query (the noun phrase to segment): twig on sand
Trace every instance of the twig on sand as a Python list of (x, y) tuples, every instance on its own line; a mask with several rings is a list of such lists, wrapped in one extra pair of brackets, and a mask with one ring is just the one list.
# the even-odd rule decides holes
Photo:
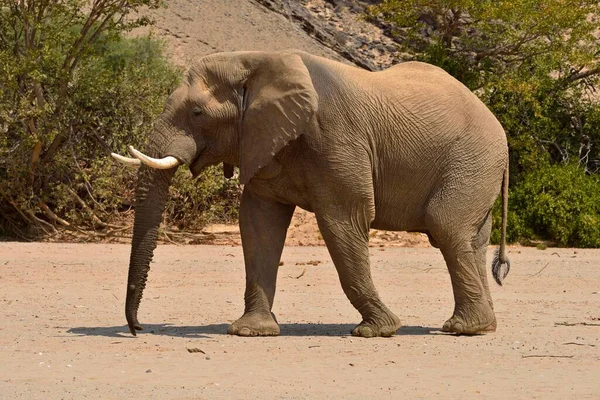
[(296, 277), (295, 278), (295, 279), (299, 279), (303, 276), (304, 276), (306, 272), (306, 268), (305, 267), (301, 274)]
[(563, 343), (563, 345), (570, 345), (585, 346), (596, 347), (596, 345), (592, 344), (579, 343), (575, 342), (565, 342), (567, 343)]
[(187, 348), (187, 351), (190, 353), (198, 353), (207, 354), (202, 349), (196, 348)]
[(419, 271), (427, 273), (431, 271), (432, 270), (438, 269), (437, 267), (423, 268), (421, 268), (413, 266), (406, 266), (406, 267), (418, 270)]
[(535, 276), (539, 275), (549, 264), (548, 262), (543, 268), (536, 273), (532, 275), (532, 277)]
[(575, 356), (571, 355), (523, 355), (522, 358), (572, 358)]
[(580, 322), (571, 323), (567, 322), (555, 322), (555, 326), (580, 326), (578, 325), (585, 326), (600, 326), (600, 323), (596, 323)]

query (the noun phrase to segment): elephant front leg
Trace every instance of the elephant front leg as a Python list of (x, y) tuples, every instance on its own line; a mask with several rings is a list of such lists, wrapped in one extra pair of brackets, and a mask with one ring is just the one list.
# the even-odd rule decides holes
[(279, 326), (271, 310), (273, 303), (276, 286), (276, 280), (279, 263), (285, 240), (287, 230), (296, 206), (282, 204), (269, 199), (261, 198), (246, 187), (242, 196), (240, 208), (240, 229), (244, 254), (246, 273), (245, 308), (244, 315), (228, 327), (228, 333), (233, 335), (248, 336), (275, 336), (279, 334)]
[(343, 290), (352, 304), (360, 312), (363, 321), (351, 331), (352, 335), (365, 337), (392, 336), (401, 326), (399, 318), (390, 311), (381, 300), (374, 286), (370, 271), (368, 245), (370, 220), (360, 221), (362, 219), (360, 214), (357, 218), (350, 218), (346, 220), (335, 220), (325, 217), (317, 217), (320, 229), (338, 273)]

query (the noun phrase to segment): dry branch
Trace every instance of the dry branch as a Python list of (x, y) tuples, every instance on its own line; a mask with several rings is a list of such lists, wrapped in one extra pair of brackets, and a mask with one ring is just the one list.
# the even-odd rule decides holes
[[(50, 228), (53, 232), (53, 233), (57, 233), (57, 231), (55, 227), (51, 224), (46, 221), (39, 218), (33, 213), (33, 211), (28, 209), (26, 212), (33, 220), (44, 226), (46, 226)], [(41, 228), (45, 231), (43, 232), (49, 233), (43, 227)]]
[(523, 355), (522, 358), (572, 358), (575, 356), (573, 355)]
[(565, 342), (567, 343), (563, 343), (563, 345), (570, 345), (585, 346), (596, 347), (596, 345), (590, 344), (581, 343), (573, 342)]
[(161, 232), (170, 244), (180, 245), (180, 243), (175, 242), (169, 235), (166, 231), (162, 230)]
[(589, 77), (590, 76), (595, 75), (600, 73), (600, 68), (595, 68), (582, 72), (575, 73), (566, 78), (567, 83), (568, 82), (572, 82)]
[(536, 273), (531, 276), (536, 276), (540, 274), (549, 264), (548, 262), (543, 268)]
[(81, 206), (86, 212), (88, 212), (95, 224), (103, 228), (108, 228), (106, 227), (115, 228), (121, 228), (121, 226), (112, 225), (105, 222), (101, 220), (80, 196), (71, 188), (66, 188), (73, 197)]
[(68, 228), (72, 228), (71, 224), (65, 220), (56, 215), (47, 205), (40, 201), (39, 206), (46, 215), (47, 217), (61, 225)]
[(555, 326), (600, 326), (600, 323), (596, 323), (580, 322), (573, 323), (563, 322), (555, 322)]

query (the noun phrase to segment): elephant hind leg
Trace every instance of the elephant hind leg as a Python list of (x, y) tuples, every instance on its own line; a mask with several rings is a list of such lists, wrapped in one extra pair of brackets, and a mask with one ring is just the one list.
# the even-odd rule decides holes
[(352, 335), (365, 337), (392, 336), (401, 326), (399, 318), (390, 311), (379, 297), (374, 285), (370, 271), (368, 244), (368, 230), (369, 222), (359, 223), (351, 219), (333, 219), (317, 215), (318, 224), (338, 273), (343, 290), (352, 304), (360, 313), (363, 321), (351, 331)]
[(451, 278), (454, 293), (455, 305), (452, 317), (445, 322), (441, 330), (461, 334), (473, 334), (487, 332), (492, 332), (496, 330), (496, 320), (490, 298), (489, 289), (479, 273), (478, 260), (482, 259), (479, 253), (486, 250), (480, 249), (476, 251), (469, 249), (441, 248), (446, 261)]
[(487, 245), (491, 228), (491, 219), (488, 215), (479, 230), (474, 235), (455, 236), (460, 230), (451, 232), (443, 230), (438, 232), (434, 235), (446, 262), (451, 279), (455, 303), (453, 315), (444, 324), (442, 330), (446, 332), (452, 332), (460, 334), (474, 334), (496, 331), (496, 322), (485, 267)]
[(426, 232), (426, 234), (430, 243), (431, 246), (439, 249), (439, 246), (431, 234), (432, 233)]

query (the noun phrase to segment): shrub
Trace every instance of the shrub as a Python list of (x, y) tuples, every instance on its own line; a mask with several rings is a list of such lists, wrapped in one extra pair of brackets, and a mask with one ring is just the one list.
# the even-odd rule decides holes
[[(548, 0), (539, 3), (526, 0), (506, 2), (459, 0), (385, 0), (368, 8), (367, 17), (390, 25), (406, 58), (430, 62), (443, 68), (473, 90), (494, 113), (505, 128), (510, 152), (510, 212), (508, 222), (509, 241), (541, 238), (554, 241), (561, 245), (598, 246), (597, 232), (600, 213), (591, 203), (592, 199), (598, 200), (598, 174), (600, 170), (600, 106), (595, 90), (600, 82), (600, 62), (596, 32), (600, 29), (600, 3), (591, 0), (577, 1)], [(493, 226), (499, 226), (498, 209), (496, 204)], [(499, 240), (498, 230), (493, 230), (492, 241)], [(531, 207), (542, 207), (537, 212)]]
[[(111, 151), (126, 153), (126, 144), (142, 147), (157, 115), (162, 111), (166, 98), (179, 82), (182, 73), (163, 56), (163, 44), (151, 37), (127, 38), (121, 34), (132, 27), (148, 23), (143, 19), (133, 20), (116, 17), (143, 5), (159, 7), (161, 0), (120, 0), (116, 2), (94, 2), (86, 12), (85, 1), (69, 0), (29, 3), (0, 0), (0, 42), (7, 45), (0, 47), (0, 133), (0, 235), (29, 238), (56, 232), (57, 227), (99, 238), (124, 231), (123, 219), (129, 217), (137, 171), (122, 167), (109, 157)], [(178, 174), (167, 209), (166, 222), (181, 227), (198, 227), (210, 220), (230, 220), (236, 217), (235, 205), (239, 195), (237, 181), (226, 181), (211, 168), (196, 185), (183, 170)]]
[[(508, 236), (513, 241), (534, 239), (551, 241), (560, 246), (593, 247), (600, 247), (600, 204), (598, 200), (600, 196), (600, 179), (597, 175), (591, 176), (586, 175), (578, 165), (569, 164), (567, 165), (553, 165), (524, 175), (521, 181), (515, 185), (511, 191)], [(498, 204), (494, 211), (494, 219), (499, 222), (500, 214), (500, 208)], [(493, 236), (493, 240), (499, 240), (499, 233), (496, 229)]]

